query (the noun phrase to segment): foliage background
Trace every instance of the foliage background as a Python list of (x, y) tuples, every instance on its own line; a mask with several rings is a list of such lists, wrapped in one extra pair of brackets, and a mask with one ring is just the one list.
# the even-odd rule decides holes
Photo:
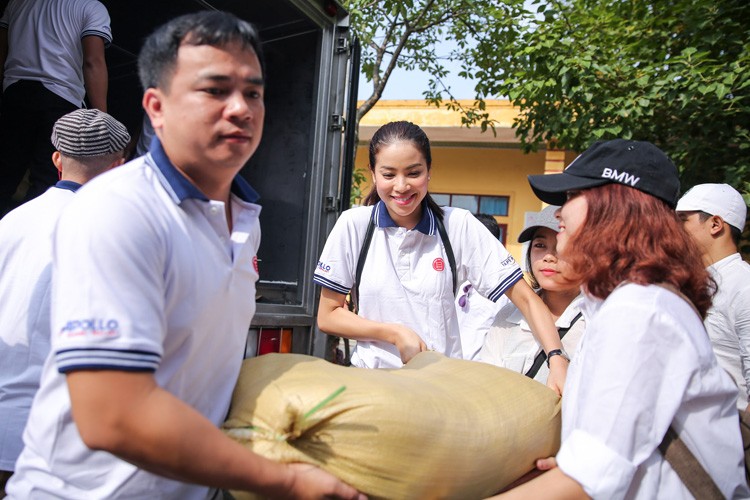
[[(654, 142), (672, 158), (680, 170), (683, 190), (702, 182), (725, 182), (737, 188), (750, 203), (750, 4), (747, 0), (561, 0), (557, 1), (387, 0), (351, 0), (345, 3), (352, 15), (352, 25), (363, 45), (363, 73), (374, 88), (358, 110), (358, 121), (377, 102), (394, 68), (420, 69), (432, 75), (424, 96), (429, 102), (461, 111), (465, 126), (494, 127), (484, 108), (484, 99), (508, 97), (521, 112), (513, 124), (525, 150), (532, 151), (541, 146), (581, 151), (596, 140), (620, 137)], [(443, 62), (450, 59), (462, 61), (461, 76), (477, 80), (475, 105), (464, 108), (443, 84), (446, 72)], [(437, 40), (454, 40), (458, 49), (445, 56), (434, 52)]]

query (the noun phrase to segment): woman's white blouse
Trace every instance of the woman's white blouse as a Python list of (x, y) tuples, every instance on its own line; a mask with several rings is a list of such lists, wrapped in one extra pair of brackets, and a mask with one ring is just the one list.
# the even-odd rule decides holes
[(623, 284), (604, 301), (585, 295), (582, 309), (587, 320), (587, 329), (570, 366), (564, 390), (562, 421), (562, 446), (556, 458), (560, 469), (582, 485), (587, 494), (594, 498), (685, 499), (692, 498), (680, 479), (659, 452), (658, 445), (671, 424), (709, 473), (727, 498), (750, 498), (750, 492), (745, 481), (742, 450), (736, 406), (737, 388), (727, 373), (719, 367), (702, 322), (689, 304), (672, 292), (660, 286)]

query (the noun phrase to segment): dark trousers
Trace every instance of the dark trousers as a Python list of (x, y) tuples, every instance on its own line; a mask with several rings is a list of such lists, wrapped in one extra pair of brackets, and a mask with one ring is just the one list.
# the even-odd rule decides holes
[(50, 139), (53, 126), (58, 118), (78, 108), (69, 102), (46, 89), (39, 81), (18, 81), (5, 90), (0, 107), (0, 216), (15, 205), (12, 198), (28, 169), (29, 171), (29, 188), (22, 202), (34, 198), (58, 181), (58, 173), (51, 160), (51, 155), (55, 151)]
[(13, 474), (13, 471), (8, 471), (0, 470), (0, 499), (5, 497), (6, 495), (5, 489), (7, 482)]

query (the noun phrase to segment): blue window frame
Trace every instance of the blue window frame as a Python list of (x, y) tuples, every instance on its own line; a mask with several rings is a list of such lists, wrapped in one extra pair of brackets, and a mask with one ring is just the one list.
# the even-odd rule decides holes
[[(474, 214), (480, 213), (503, 217), (508, 216), (509, 208), (509, 196), (503, 196), (470, 195), (464, 194), (434, 193), (430, 193), (431, 196), (438, 205), (455, 207), (465, 209)], [(507, 224), (503, 224), (499, 223), (500, 232), (500, 236), (499, 240), (505, 245), (507, 240)]]
[(434, 193), (430, 193), (438, 205), (455, 207), (465, 209), (475, 214), (483, 213), (503, 217), (508, 216), (509, 208), (509, 196), (503, 196), (470, 195), (464, 194)]

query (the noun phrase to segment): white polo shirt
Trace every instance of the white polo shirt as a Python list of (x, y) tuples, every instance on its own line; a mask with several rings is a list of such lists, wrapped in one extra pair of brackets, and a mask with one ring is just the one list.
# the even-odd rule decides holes
[(3, 89), (20, 80), (39, 81), (49, 90), (78, 107), (83, 105), (85, 94), (83, 64), (82, 39), (87, 36), (97, 36), (102, 38), (107, 47), (112, 41), (109, 14), (103, 4), (96, 0), (10, 0), (0, 21), (0, 27), (8, 29), (8, 44), (9, 50), (5, 65)]
[[(345, 295), (353, 285), (358, 258), (371, 214), (374, 209), (376, 226), (366, 259), (359, 288), (359, 315), (375, 321), (400, 323), (414, 330), (430, 349), (455, 358), (462, 358), (460, 338), (454, 302), (453, 279), (445, 250), (437, 229), (435, 216), (425, 204), (421, 220), (414, 229), (408, 230), (395, 224), (382, 201), (373, 206), (352, 208), (343, 213), (330, 233), (314, 274), (315, 283)], [(479, 293), (493, 301), (497, 300), (523, 276), (520, 268), (511, 255), (471, 213), (461, 208), (444, 208), (444, 223), (456, 261), (458, 283), (469, 280)], [(397, 368), (403, 365), (397, 348), (389, 343), (377, 341), (358, 341), (352, 356), (352, 363), (357, 366), (371, 368)]]
[(52, 262), (52, 236), (57, 219), (63, 208), (69, 203), (80, 184), (68, 180), (60, 181), (41, 195), (11, 211), (0, 220), (0, 339), (0, 421), (2, 425), (0, 432), (0, 470), (12, 471), (23, 446), (22, 433), (26, 423), (33, 398), (38, 388), (43, 364), (50, 350), (50, 306)]
[(712, 477), (726, 498), (750, 498), (750, 491), (745, 483), (744, 458), (736, 408), (736, 386), (717, 362), (701, 320), (688, 303), (669, 290), (655, 285), (624, 284), (613, 291), (605, 302), (586, 295), (581, 307), (587, 322), (587, 328), (569, 368), (562, 401), (562, 444), (556, 459), (560, 469), (579, 483), (590, 497), (605, 499), (693, 499), (687, 489), (657, 448), (670, 424)]
[(41, 385), (24, 434), (24, 448), (8, 488), (11, 498), (157, 498), (204, 499), (211, 493), (209, 488), (177, 482), (146, 472), (105, 452), (90, 451), (80, 438), (72, 418), (65, 374), (80, 369), (94, 369), (153, 372), (157, 384), (200, 412), (218, 426), (224, 421), (243, 356), (248, 329), (255, 310), (255, 284), (258, 278), (256, 252), (260, 241), (259, 206), (252, 203), (258, 195), (239, 177), (234, 181), (232, 199), (233, 230), (228, 232), (223, 202), (209, 200), (171, 165), (157, 139), (149, 154), (93, 179), (81, 189), (62, 216), (57, 227), (53, 257), (52, 354), (45, 364)]
[(750, 264), (742, 260), (740, 253), (735, 253), (709, 266), (708, 271), (717, 283), (717, 292), (713, 298), (713, 303), (705, 321), (707, 331), (720, 365), (728, 371), (739, 387), (738, 408), (745, 409), (748, 405), (748, 387), (750, 387)]
[[(528, 323), (518, 308), (513, 303), (508, 303), (498, 314), (492, 326), (490, 327), (478, 356), (478, 360), (484, 362), (505, 368), (524, 374), (530, 370), (537, 356), (542, 352), (542, 348), (535, 338)], [(561, 341), (564, 349), (570, 356), (574, 356), (585, 330), (585, 319), (578, 316), (580, 312), (580, 305), (583, 298), (580, 294), (568, 306), (556, 321), (555, 326), (559, 329), (564, 328), (568, 330)], [(549, 368), (545, 362), (541, 366), (533, 378), (545, 385), (549, 374)]]

